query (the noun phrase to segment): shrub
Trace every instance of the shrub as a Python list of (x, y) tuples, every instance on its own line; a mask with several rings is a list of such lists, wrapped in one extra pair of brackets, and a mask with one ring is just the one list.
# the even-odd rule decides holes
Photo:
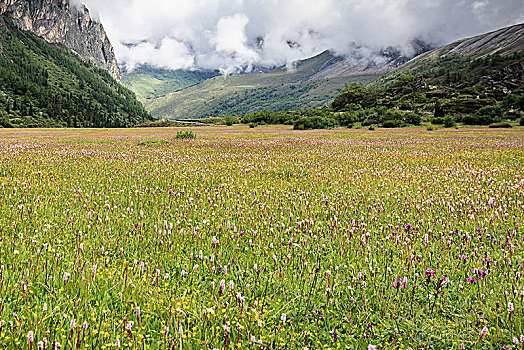
[(520, 126), (524, 126), (524, 117), (521, 117), (519, 124)]
[(428, 126), (427, 129), (427, 131), (433, 131), (434, 130), (432, 126)]
[(178, 139), (196, 139), (196, 134), (192, 131), (181, 131), (179, 132), (178, 132), (175, 138)]
[(431, 123), (431, 124), (436, 125), (440, 125), (444, 124), (444, 118), (438, 117), (434, 118), (432, 118)]
[(443, 123), (444, 127), (449, 128), (457, 126), (456, 125), (456, 123), (452, 116), (451, 118), (449, 115), (445, 117)]
[(382, 123), (382, 126), (385, 128), (397, 128), (405, 126), (405, 124), (402, 120), (396, 119), (394, 120), (387, 120)]
[(422, 120), (421, 116), (415, 113), (409, 113), (405, 115), (405, 121), (407, 124), (416, 125), (418, 125), (417, 126), (421, 124)]
[(319, 116), (313, 116), (307, 117), (303, 116), (296, 120), (294, 124), (294, 130), (302, 130), (323, 129), (335, 127), (335, 123), (333, 119)]
[(499, 123), (493, 123), (489, 125), (489, 128), (512, 128), (512, 125), (506, 122), (501, 122)]
[(237, 123), (240, 121), (234, 116), (226, 116), (224, 119), (225, 124), (228, 126), (232, 126), (232, 125)]
[(258, 126), (256, 123), (249, 123), (249, 127), (252, 128), (254, 128)]
[(375, 128), (372, 124), (371, 126), (369, 126), (368, 130), (373, 131), (375, 130)]

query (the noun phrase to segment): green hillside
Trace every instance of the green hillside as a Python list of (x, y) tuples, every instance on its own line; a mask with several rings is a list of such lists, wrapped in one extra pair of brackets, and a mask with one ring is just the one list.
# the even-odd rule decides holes
[(197, 84), (203, 81), (217, 76), (219, 72), (201, 71), (175, 70), (156, 68), (149, 66), (140, 66), (130, 72), (124, 72), (122, 78), (122, 83), (136, 94), (138, 99), (143, 102), (165, 96), (168, 93), (178, 91)]
[(117, 83), (107, 72), (92, 66), (64, 47), (50, 44), (31, 33), (19, 30), (7, 19), (0, 17), (0, 127), (130, 127), (151, 120), (151, 116), (130, 90)]
[(517, 123), (523, 124), (524, 100), (524, 23), (475, 37), (461, 40), (434, 50), (418, 57), (367, 87), (356, 85), (348, 86), (332, 103), (333, 112), (348, 112), (354, 120), (368, 125), (372, 124), (401, 126), (407, 123), (404, 117), (406, 113), (417, 113), (423, 120), (454, 127), (456, 123), (471, 125), (511, 126)]
[(335, 57), (327, 51), (310, 59), (299, 62), (293, 71), (289, 71), (283, 68), (279, 68), (264, 74), (247, 74), (212, 78), (181, 91), (168, 94), (164, 97), (145, 102), (146, 107), (155, 117), (164, 118), (200, 118), (210, 116), (220, 116), (251, 113), (264, 110), (290, 110), (320, 107), (330, 102), (339, 92), (346, 83), (359, 82), (366, 84), (378, 77), (371, 75), (325, 79), (309, 79)]

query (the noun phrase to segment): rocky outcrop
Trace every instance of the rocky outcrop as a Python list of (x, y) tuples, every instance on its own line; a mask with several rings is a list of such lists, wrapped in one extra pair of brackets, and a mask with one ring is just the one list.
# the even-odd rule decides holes
[(30, 31), (43, 38), (50, 43), (60, 43), (76, 53), (85, 60), (97, 67), (108, 71), (119, 82), (121, 76), (113, 48), (101, 23), (91, 17), (87, 8), (82, 5), (72, 5), (69, 0), (0, 0), (0, 14), (5, 14), (21, 29)]

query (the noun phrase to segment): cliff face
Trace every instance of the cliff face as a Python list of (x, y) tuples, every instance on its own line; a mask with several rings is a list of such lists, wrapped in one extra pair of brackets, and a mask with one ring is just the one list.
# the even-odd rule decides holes
[(20, 29), (31, 31), (49, 42), (63, 44), (84, 59), (97, 67), (108, 71), (119, 82), (121, 76), (113, 48), (101, 23), (92, 19), (87, 8), (83, 6), (73, 6), (69, 0), (0, 0), (0, 14), (6, 14)]

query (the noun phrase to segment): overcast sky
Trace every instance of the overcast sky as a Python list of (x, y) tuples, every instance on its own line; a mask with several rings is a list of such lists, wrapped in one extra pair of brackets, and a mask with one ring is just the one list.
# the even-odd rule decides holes
[(176, 0), (82, 0), (94, 16), (100, 18), (114, 46), (119, 62), (131, 69), (137, 65), (146, 64), (173, 69), (186, 68), (218, 69), (227, 74), (251, 65), (281, 65), (312, 56), (330, 48), (343, 55), (351, 52), (355, 45), (367, 47), (372, 51), (388, 46), (398, 46), (409, 52), (409, 42), (416, 37), (437, 44), (445, 44), (461, 38), (482, 33), (502, 27), (524, 22), (524, 0)]

